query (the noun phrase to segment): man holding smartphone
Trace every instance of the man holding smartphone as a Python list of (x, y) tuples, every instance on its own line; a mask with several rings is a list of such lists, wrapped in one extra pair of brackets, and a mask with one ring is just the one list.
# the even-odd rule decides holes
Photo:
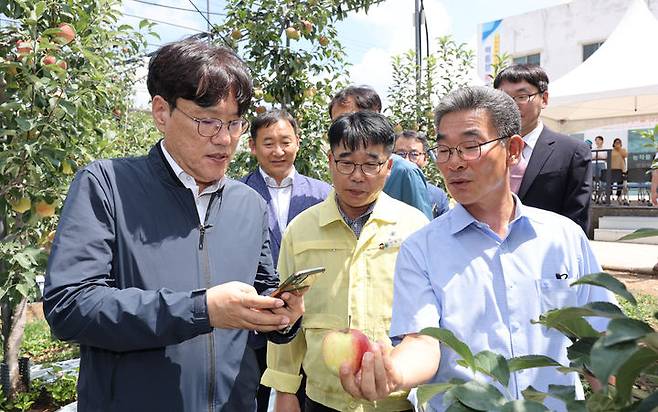
[(343, 390), (339, 378), (331, 373), (322, 360), (321, 347), (324, 336), (332, 330), (347, 328), (359, 329), (373, 341), (387, 338), (390, 325), (393, 285), (393, 271), (400, 244), (406, 237), (426, 224), (428, 220), (418, 209), (391, 198), (382, 191), (392, 165), (391, 157), (395, 134), (388, 120), (379, 113), (363, 111), (338, 117), (328, 130), (330, 149), (328, 158), (334, 189), (325, 200), (301, 213), (289, 224), (283, 237), (278, 266), (282, 278), (300, 270), (321, 266), (326, 267), (326, 273), (316, 276), (315, 283), (305, 294), (305, 314), (302, 320), (302, 330), (289, 344), (268, 346), (268, 366), (261, 383), (277, 390), (275, 411), (295, 412), (301, 409), (295, 393), (301, 384), (300, 369), (302, 365), (307, 377), (305, 411), (360, 410), (404, 411), (413, 409), (404, 392), (396, 393), (376, 403), (355, 399)]

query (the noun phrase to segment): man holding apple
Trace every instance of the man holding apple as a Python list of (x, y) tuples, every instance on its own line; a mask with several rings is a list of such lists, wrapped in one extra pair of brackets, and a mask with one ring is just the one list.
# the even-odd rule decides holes
[[(425, 327), (448, 328), (475, 353), (485, 350), (496, 352), (507, 358), (533, 354), (548, 356), (568, 366), (567, 349), (571, 340), (558, 332), (529, 322), (548, 310), (566, 306), (577, 306), (596, 301), (614, 302), (614, 297), (605, 289), (586, 285), (568, 286), (581, 277), (601, 270), (580, 227), (569, 219), (554, 213), (523, 205), (510, 188), (510, 168), (519, 161), (523, 147), (520, 131), (521, 121), (519, 111), (511, 97), (500, 91), (485, 87), (468, 87), (451, 92), (437, 107), (435, 117), (438, 144), (434, 149), (437, 165), (445, 179), (447, 188), (458, 204), (452, 209), (409, 237), (402, 245), (396, 264), (393, 306), (390, 337), (397, 346), (391, 351), (383, 344), (374, 345), (370, 353), (365, 354), (358, 373), (343, 364), (340, 374), (344, 389), (355, 397), (373, 400), (384, 398), (392, 391), (411, 388), (426, 382), (446, 382), (455, 378), (467, 381), (475, 378), (470, 371), (456, 363), (460, 356), (431, 337), (418, 334)], [(563, 374), (553, 366), (512, 373), (507, 392), (516, 399), (522, 398), (522, 391), (531, 386), (545, 392), (549, 384), (576, 386), (576, 394), (582, 398), (583, 393), (577, 373)], [(443, 411), (446, 407), (440, 394), (430, 401), (431, 410)], [(549, 410), (562, 410), (565, 404), (546, 400)], [(595, 317), (593, 326), (600, 331), (605, 324)]]
[(242, 117), (250, 105), (253, 89), (248, 69), (232, 50), (193, 40), (184, 40), (161, 47), (150, 60), (147, 84), (151, 95), (154, 124), (165, 137), (143, 157), (95, 161), (78, 172), (69, 190), (48, 264), (44, 296), (44, 312), (55, 336), (80, 343), (81, 358), (78, 385), (78, 409), (85, 411), (161, 410), (166, 411), (254, 411), (259, 369), (253, 351), (247, 344), (248, 329), (265, 333), (271, 341), (282, 343), (293, 339), (303, 311), (303, 298), (285, 292), (280, 298), (265, 296), (279, 284), (270, 253), (267, 209), (262, 197), (242, 183), (227, 178), (225, 174), (241, 135), (247, 130), (247, 121)]
[[(393, 294), (393, 270), (401, 241), (429, 221), (418, 209), (389, 197), (382, 191), (392, 164), (391, 156), (395, 134), (388, 120), (379, 113), (363, 111), (340, 116), (334, 121), (328, 132), (330, 147), (328, 158), (334, 189), (324, 201), (300, 213), (288, 226), (283, 237), (278, 267), (282, 276), (304, 269), (321, 266), (326, 268), (326, 272), (317, 276), (315, 283), (305, 295), (305, 312), (300, 333), (289, 344), (268, 346), (268, 366), (261, 383), (277, 390), (275, 410), (279, 412), (293, 412), (301, 410), (295, 393), (301, 382), (300, 370), (302, 366), (307, 376), (305, 412), (351, 410), (360, 411), (406, 411), (412, 408), (403, 390), (376, 402), (357, 400), (343, 390), (339, 379), (323, 361), (322, 346), (324, 337), (341, 329), (358, 329), (371, 340), (387, 339)], [(350, 333), (335, 340), (338, 344), (331, 348), (346, 358), (357, 356), (365, 344), (359, 333)], [(356, 350), (352, 351), (352, 343), (356, 344)]]

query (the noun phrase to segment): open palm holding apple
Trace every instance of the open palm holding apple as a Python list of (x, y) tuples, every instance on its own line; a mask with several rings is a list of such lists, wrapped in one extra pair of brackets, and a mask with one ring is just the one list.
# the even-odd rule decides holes
[(391, 393), (401, 388), (402, 377), (395, 368), (390, 357), (391, 347), (381, 342), (373, 343), (360, 331), (355, 329), (342, 329), (344, 330), (330, 332), (324, 338), (322, 348), (323, 358), (326, 365), (331, 372), (339, 376), (344, 390), (354, 397), (372, 401), (385, 398)]

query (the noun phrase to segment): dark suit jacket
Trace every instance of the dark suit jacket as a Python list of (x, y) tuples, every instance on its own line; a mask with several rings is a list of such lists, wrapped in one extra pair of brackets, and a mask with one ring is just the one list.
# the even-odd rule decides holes
[[(324, 182), (296, 173), (293, 182), (287, 223), (301, 212), (310, 207), (324, 200), (327, 196), (331, 189), (330, 185)], [(241, 179), (241, 181), (256, 190), (263, 198), (266, 202), (268, 207), (269, 221), (270, 247), (275, 268), (278, 262), (279, 253), (282, 235), (282, 231), (279, 227), (278, 222), (270, 194), (267, 186), (259, 170), (257, 169)]]
[(591, 153), (589, 146), (585, 143), (574, 138), (554, 132), (545, 126), (542, 131), (533, 150), (521, 183), (518, 194), (523, 204), (555, 212), (564, 216), (568, 217), (581, 226), (586, 234), (588, 229), (588, 217), (592, 187), (592, 176)]

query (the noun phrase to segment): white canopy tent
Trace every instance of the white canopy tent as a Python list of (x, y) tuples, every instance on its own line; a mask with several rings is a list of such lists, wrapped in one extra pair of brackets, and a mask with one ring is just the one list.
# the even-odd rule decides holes
[(549, 98), (548, 107), (542, 111), (542, 117), (545, 123), (556, 130), (566, 133), (571, 133), (613, 124), (619, 124), (633, 122), (658, 121), (658, 22), (643, 0), (634, 0), (618, 25), (601, 47), (583, 63), (565, 75), (549, 85)]

